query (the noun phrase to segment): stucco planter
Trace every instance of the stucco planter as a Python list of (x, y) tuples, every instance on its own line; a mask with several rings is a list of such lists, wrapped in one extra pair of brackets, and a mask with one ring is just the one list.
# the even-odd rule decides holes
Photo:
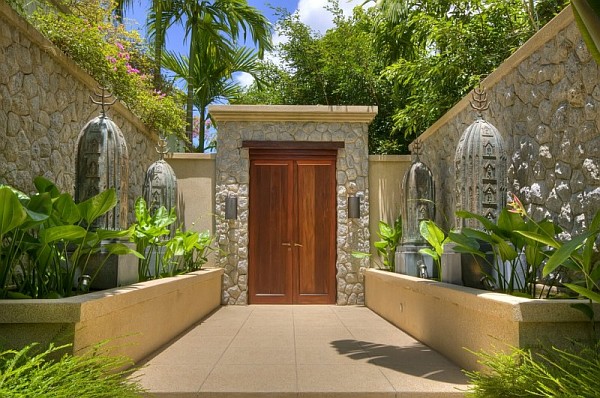
[(0, 348), (19, 348), (32, 342), (46, 343), (73, 343), (73, 353), (77, 354), (104, 340), (110, 340), (111, 354), (127, 356), (137, 362), (162, 346), (200, 320), (220, 305), (223, 269), (207, 269), (173, 277), (149, 281), (74, 297), (52, 300), (0, 300)]
[[(589, 323), (583, 314), (569, 306), (579, 300), (556, 300), (528, 299), (461, 286), (453, 285), (369, 268), (365, 275), (366, 306), (415, 338), (441, 353), (464, 369), (482, 369), (475, 355), (468, 351), (506, 351), (510, 347), (534, 347), (554, 345), (563, 346), (568, 343), (568, 339), (584, 339), (589, 337), (590, 330)], [(596, 306), (597, 321), (600, 305)]]

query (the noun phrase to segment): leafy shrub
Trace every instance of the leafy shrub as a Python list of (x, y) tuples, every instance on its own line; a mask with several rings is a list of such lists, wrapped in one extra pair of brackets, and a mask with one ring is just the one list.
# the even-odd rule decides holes
[(168, 96), (153, 87), (152, 66), (145, 52), (143, 41), (136, 32), (127, 31), (123, 24), (115, 23), (110, 14), (110, 9), (105, 9), (91, 2), (81, 1), (68, 5), (74, 13), (68, 15), (58, 11), (49, 12), (41, 7), (26, 17), (38, 30), (58, 47), (69, 57), (124, 103), (130, 110), (141, 118), (148, 127), (163, 134), (178, 134), (183, 135), (184, 125), (183, 95), (173, 89)]
[(510, 354), (499, 353), (493, 354), (481, 352), (477, 354), (481, 363), (489, 368), (489, 372), (473, 371), (464, 372), (470, 378), (471, 386), (467, 396), (478, 398), (548, 397), (573, 398), (587, 398), (597, 397), (600, 390), (600, 342), (590, 346), (575, 344), (572, 350), (563, 350), (554, 348), (542, 354), (534, 354), (530, 350), (514, 348)]
[(38, 353), (39, 346), (34, 343), (20, 350), (9, 350), (0, 352), (0, 396), (6, 398), (40, 398), (44, 397), (65, 398), (79, 397), (84, 398), (120, 398), (139, 397), (144, 392), (141, 386), (134, 380), (128, 380), (124, 377), (131, 373), (118, 370), (125, 366), (131, 365), (131, 361), (123, 357), (114, 357), (99, 355), (97, 349), (80, 356), (64, 355), (57, 360), (53, 358), (62, 350), (69, 346), (52, 346)]
[[(42, 177), (36, 177), (33, 182), (39, 192), (30, 197), (9, 186), (0, 184), (0, 298), (57, 298), (73, 295), (73, 283), (77, 271), (85, 274), (89, 260), (93, 254), (100, 251), (102, 241), (129, 237), (129, 231), (116, 231), (91, 228), (95, 220), (112, 210), (117, 202), (115, 189), (109, 189), (80, 203), (75, 203), (70, 194), (60, 192), (53, 183)], [(138, 254), (121, 243), (110, 243), (103, 246), (107, 254)], [(97, 270), (101, 270), (101, 263)]]
[(173, 226), (177, 220), (175, 209), (167, 210), (163, 205), (154, 210), (149, 208), (145, 200), (141, 197), (136, 200), (135, 207), (136, 223), (132, 226), (133, 232), (130, 239), (136, 244), (136, 250), (146, 256), (139, 260), (138, 267), (139, 280), (145, 280), (167, 276), (172, 276), (178, 273), (187, 272), (198, 270), (208, 261), (207, 255), (212, 249), (213, 238), (208, 231), (203, 232), (185, 231), (178, 229), (173, 233)]

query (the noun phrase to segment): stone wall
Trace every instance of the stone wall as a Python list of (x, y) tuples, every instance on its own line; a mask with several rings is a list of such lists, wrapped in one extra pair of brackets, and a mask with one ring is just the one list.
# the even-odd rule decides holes
[[(564, 239), (583, 230), (600, 207), (600, 135), (598, 131), (600, 124), (600, 69), (589, 53), (576, 26), (570, 6), (540, 31), (481, 84), (487, 89), (490, 108), (483, 117), (498, 128), (506, 143), (508, 158), (508, 191), (516, 194), (535, 218), (550, 217), (564, 229)], [(455, 196), (454, 155), (460, 135), (475, 120), (476, 114), (469, 107), (470, 98), (465, 98), (419, 138), (425, 142), (422, 158), (433, 171), (438, 202), (437, 221), (448, 228), (455, 210)]]
[[(65, 56), (30, 25), (13, 11), (4, 1), (0, 0), (0, 182), (14, 186), (28, 193), (35, 190), (32, 183), (33, 177), (41, 175), (55, 182), (61, 190), (74, 194), (77, 137), (83, 126), (91, 119), (99, 115), (99, 106), (93, 104), (89, 98), (97, 88), (98, 84)], [(141, 194), (146, 169), (157, 157), (154, 147), (157, 137), (149, 132), (142, 123), (121, 104), (117, 103), (106, 112), (123, 131), (128, 146), (129, 156), (129, 216), (131, 222), (134, 199)]]
[[(242, 141), (343, 141), (346, 147), (338, 150), (337, 166), (337, 304), (364, 304), (364, 271), (368, 264), (368, 259), (358, 259), (351, 256), (352, 251), (369, 252), (369, 209), (367, 132), (369, 123), (377, 109), (363, 107), (287, 106), (213, 106), (209, 111), (217, 121), (219, 128), (216, 165), (216, 231), (222, 251), (218, 264), (225, 269), (223, 296), (223, 304), (248, 304), (248, 241), (249, 191), (249, 150), (242, 147)], [(224, 220), (225, 200), (229, 195), (238, 197), (238, 220)], [(361, 196), (361, 218), (349, 219), (347, 215), (347, 199), (349, 195)]]

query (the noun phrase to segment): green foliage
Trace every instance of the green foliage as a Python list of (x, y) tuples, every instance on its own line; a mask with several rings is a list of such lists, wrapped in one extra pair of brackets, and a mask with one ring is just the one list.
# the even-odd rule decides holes
[(600, 2), (589, 0), (571, 0), (573, 11), (578, 27), (587, 46), (590, 52), (598, 63), (600, 63)]
[(144, 198), (137, 198), (135, 205), (136, 222), (132, 227), (133, 232), (130, 239), (136, 244), (136, 250), (146, 256), (139, 260), (138, 267), (139, 280), (145, 280), (174, 275), (180, 273), (198, 270), (208, 261), (207, 256), (212, 249), (213, 240), (208, 231), (202, 233), (177, 229), (173, 235), (172, 227), (177, 220), (174, 208), (169, 211), (162, 205), (153, 212), (149, 210)]
[(268, 60), (263, 62), (262, 69), (257, 73), (266, 84), (254, 84), (242, 95), (231, 101), (238, 104), (329, 105), (378, 105), (378, 114), (369, 127), (369, 149), (371, 153), (406, 153), (408, 142), (403, 136), (392, 136), (392, 118), (395, 104), (392, 98), (392, 84), (379, 78), (385, 67), (374, 47), (374, 8), (367, 10), (356, 8), (352, 17), (345, 18), (336, 1), (330, 1), (329, 8), (334, 14), (334, 27), (321, 36), (302, 23), (297, 13), (293, 14), (280, 10), (280, 18), (276, 26), (277, 34), (289, 38), (287, 42), (280, 44), (274, 52), (274, 56), (282, 62), (279, 66)]
[[(537, 1), (536, 10), (529, 10), (522, 0), (488, 0), (475, 2), (468, 0), (457, 1), (439, 0), (420, 1), (412, 0), (401, 2), (402, 6), (392, 7), (400, 2), (392, 0), (381, 2), (381, 20), (377, 27), (378, 48), (391, 51), (388, 56), (389, 66), (382, 77), (394, 85), (394, 97), (399, 102), (394, 118), (395, 128), (408, 137), (419, 135), (470, 91), (480, 78), (489, 74), (518, 48), (557, 11), (565, 7), (557, 4), (554, 8), (545, 6), (550, 1)], [(536, 16), (535, 24), (531, 24), (530, 11)], [(402, 46), (402, 50), (394, 49), (394, 44)], [(537, 12), (538, 8), (544, 11), (541, 15)]]
[(475, 353), (479, 358), (479, 362), (487, 367), (490, 371), (465, 371), (466, 375), (470, 378), (471, 385), (467, 396), (477, 398), (505, 398), (538, 397), (587, 398), (597, 397), (600, 389), (600, 345), (597, 343), (591, 346), (575, 344), (572, 350), (564, 350), (553, 348), (541, 355), (532, 353), (530, 350), (513, 348), (509, 354), (499, 353), (492, 354), (483, 352)]
[(66, 354), (57, 360), (53, 358), (68, 346), (50, 347), (40, 352), (38, 345), (32, 344), (20, 350), (9, 350), (0, 352), (0, 396), (7, 398), (40, 398), (44, 397), (69, 398), (73, 397), (90, 398), (126, 398), (140, 397), (144, 392), (141, 386), (134, 380), (125, 379), (131, 372), (118, 371), (125, 366), (131, 365), (131, 361), (123, 357), (112, 357), (98, 354), (101, 344), (87, 353), (79, 356), (74, 356)]
[[(487, 253), (480, 248), (481, 243), (486, 243), (492, 248), (492, 257), (491, 268), (495, 270), (495, 279), (489, 274), (492, 285), (506, 293), (513, 294), (521, 293), (529, 297), (534, 297), (541, 265), (546, 256), (545, 246), (536, 241), (528, 238), (521, 233), (533, 233), (554, 236), (561, 232), (560, 228), (547, 219), (537, 223), (528, 218), (523, 218), (521, 214), (510, 211), (506, 208), (501, 210), (496, 224), (484, 217), (467, 211), (457, 211), (457, 216), (466, 219), (475, 219), (479, 221), (483, 228), (482, 230), (463, 227), (459, 232), (453, 231), (449, 232), (450, 239), (456, 244), (455, 251), (472, 254), (480, 257), (484, 261), (488, 261)], [(504, 265), (509, 263), (509, 272), (505, 271)], [(518, 275), (523, 275), (524, 279), (520, 279)]]
[(600, 210), (595, 216), (587, 230), (565, 242), (561, 242), (552, 235), (547, 233), (516, 231), (523, 236), (541, 244), (546, 245), (554, 249), (549, 255), (543, 269), (543, 276), (545, 277), (554, 272), (561, 266), (572, 271), (571, 278), (571, 283), (565, 283), (565, 286), (588, 300), (588, 305), (575, 305), (574, 308), (580, 310), (589, 318), (593, 331), (595, 327), (594, 314), (592, 302), (600, 302), (600, 254), (595, 246), (600, 234)]
[(182, 134), (184, 125), (182, 104), (180, 95), (175, 90), (168, 95), (154, 89), (152, 75), (152, 65), (145, 53), (143, 42), (136, 33), (127, 31), (123, 25), (114, 22), (110, 16), (110, 10), (100, 7), (92, 2), (83, 1), (70, 4), (73, 14), (65, 14), (59, 11), (46, 11), (39, 8), (32, 14), (26, 16), (33, 25), (77, 64), (111, 92), (144, 121), (149, 128), (166, 135), (173, 134)]
[[(117, 201), (115, 189), (109, 189), (81, 203), (75, 203), (69, 194), (59, 192), (55, 185), (42, 177), (38, 177), (33, 181), (39, 192), (30, 197), (8, 186), (0, 185), (0, 266), (0, 298), (55, 298), (73, 295), (73, 282), (77, 271), (85, 275), (89, 261), (93, 254), (101, 251), (101, 241), (128, 237), (130, 231), (116, 231), (91, 228), (95, 221), (114, 207)], [(138, 254), (119, 242), (102, 246), (105, 251), (104, 261), (108, 260), (110, 254)], [(92, 281), (104, 264), (101, 263), (92, 277)]]
[(424, 248), (419, 250), (420, 253), (428, 255), (432, 258), (436, 267), (438, 281), (442, 281), (442, 270), (441, 259), (444, 252), (444, 247), (449, 241), (449, 237), (431, 220), (422, 220), (419, 226), (421, 235), (429, 244), (432, 248)]
[(382, 258), (384, 267), (389, 271), (394, 272), (395, 268), (395, 250), (402, 236), (402, 221), (400, 215), (391, 226), (383, 221), (379, 221), (379, 230), (377, 233), (380, 239), (380, 241), (375, 242), (374, 245), (377, 251)]

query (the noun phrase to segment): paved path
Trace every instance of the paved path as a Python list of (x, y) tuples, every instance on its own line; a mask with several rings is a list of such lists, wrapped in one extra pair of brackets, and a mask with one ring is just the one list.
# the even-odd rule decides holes
[(222, 307), (148, 360), (145, 367), (137, 373), (143, 385), (156, 397), (352, 397), (430, 397), (463, 396), (467, 382), (460, 369), (443, 357), (401, 331), (367, 308), (351, 306), (265, 306), (251, 305)]

